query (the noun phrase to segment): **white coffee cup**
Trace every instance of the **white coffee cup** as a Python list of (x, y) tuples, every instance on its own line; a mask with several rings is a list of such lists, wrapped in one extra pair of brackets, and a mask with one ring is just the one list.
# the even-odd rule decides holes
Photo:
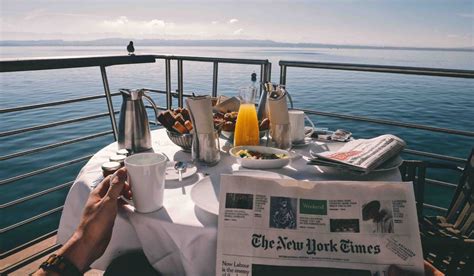
[(165, 179), (165, 174), (167, 162), (167, 158), (165, 155), (157, 153), (140, 153), (127, 157), (124, 161), (128, 176), (128, 180), (131, 187), (133, 203), (136, 211), (142, 213), (147, 213), (155, 211), (159, 209), (163, 206)]
[[(289, 110), (288, 113), (289, 113), (289, 117), (291, 133), (291, 139), (292, 143), (302, 143), (304, 140), (306, 136), (311, 136), (311, 135), (314, 131), (315, 127), (311, 120), (309, 118), (303, 111), (297, 110)], [(312, 131), (306, 135), (305, 134), (305, 119), (308, 121), (312, 128)]]

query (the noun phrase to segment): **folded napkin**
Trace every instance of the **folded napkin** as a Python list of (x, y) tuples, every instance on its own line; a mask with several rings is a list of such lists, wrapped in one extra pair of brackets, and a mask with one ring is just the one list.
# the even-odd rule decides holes
[(230, 97), (232, 98), (224, 97), (219, 97), (217, 104), (214, 108), (215, 111), (223, 113), (229, 112), (238, 111), (240, 106), (240, 100), (236, 97)]
[(284, 89), (279, 89), (269, 94), (267, 103), (268, 105), (270, 121), (272, 125), (276, 125), (289, 124), (289, 118), (287, 102), (287, 93)]
[(187, 98), (186, 101), (187, 106), (191, 114), (191, 119), (196, 133), (201, 134), (208, 134), (214, 132), (213, 119), (211, 98), (208, 96), (195, 96), (197, 97)]
[(193, 160), (200, 161), (210, 165), (215, 165), (220, 159), (220, 150), (218, 146), (218, 139), (215, 133), (213, 119), (211, 98), (208, 96), (199, 96), (186, 99), (186, 103), (190, 112), (192, 122), (194, 127), (194, 131), (192, 149), (192, 154)]
[(271, 92), (268, 96), (268, 106), (270, 122), (270, 132), (272, 139), (275, 143), (275, 147), (286, 150), (291, 148), (291, 136), (290, 129), (288, 108), (287, 103), (287, 92), (282, 87), (277, 87), (277, 89)]

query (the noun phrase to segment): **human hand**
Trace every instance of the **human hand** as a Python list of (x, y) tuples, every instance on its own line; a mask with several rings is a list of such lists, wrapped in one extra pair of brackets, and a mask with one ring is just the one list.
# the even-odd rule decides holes
[[(404, 270), (395, 265), (391, 265), (388, 270), (388, 276), (408, 276), (415, 275), (412, 273)], [(425, 276), (444, 276), (444, 274), (438, 270), (436, 268), (426, 261), (424, 261), (424, 266)]]
[(127, 175), (126, 169), (122, 168), (115, 173), (115, 177), (110, 181), (111, 176), (106, 177), (91, 193), (85, 206), (79, 226), (66, 244), (56, 253), (65, 257), (77, 267), (82, 272), (86, 270), (90, 265), (94, 261), (102, 255), (110, 242), (114, 223), (118, 210), (118, 206), (121, 202), (118, 196), (123, 195), (127, 198), (131, 198), (130, 186), (126, 183)]

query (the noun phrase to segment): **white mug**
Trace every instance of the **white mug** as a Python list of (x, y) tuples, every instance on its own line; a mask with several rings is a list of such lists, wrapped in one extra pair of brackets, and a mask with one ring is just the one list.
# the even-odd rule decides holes
[[(311, 120), (309, 118), (303, 111), (297, 110), (289, 110), (288, 113), (289, 113), (289, 117), (291, 132), (291, 139), (292, 143), (302, 143), (304, 140), (306, 136), (311, 136), (314, 131), (315, 127)], [(308, 121), (312, 128), (311, 132), (305, 135), (305, 119)]]
[(128, 181), (131, 187), (133, 203), (136, 211), (142, 213), (147, 213), (155, 211), (159, 209), (163, 206), (165, 179), (165, 174), (167, 162), (167, 158), (165, 155), (157, 153), (140, 153), (127, 157), (124, 161), (128, 176)]

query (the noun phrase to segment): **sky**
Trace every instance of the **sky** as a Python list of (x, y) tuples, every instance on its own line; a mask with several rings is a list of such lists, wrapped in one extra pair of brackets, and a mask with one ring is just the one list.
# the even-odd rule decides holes
[(109, 0), (84, 0), (80, 1), (64, 0), (38, 0), (34, 1), (14, 0), (0, 0), (1, 28), (0, 40), (44, 40), (51, 39), (74, 40), (88, 40), (104, 38), (158, 39), (268, 39), (280, 42), (386, 46), (439, 47), (474, 47), (474, 0), (361, 0), (259, 1), (204, 1), (200, 0), (188, 1), (157, 1), (135, 0), (131, 1)]

